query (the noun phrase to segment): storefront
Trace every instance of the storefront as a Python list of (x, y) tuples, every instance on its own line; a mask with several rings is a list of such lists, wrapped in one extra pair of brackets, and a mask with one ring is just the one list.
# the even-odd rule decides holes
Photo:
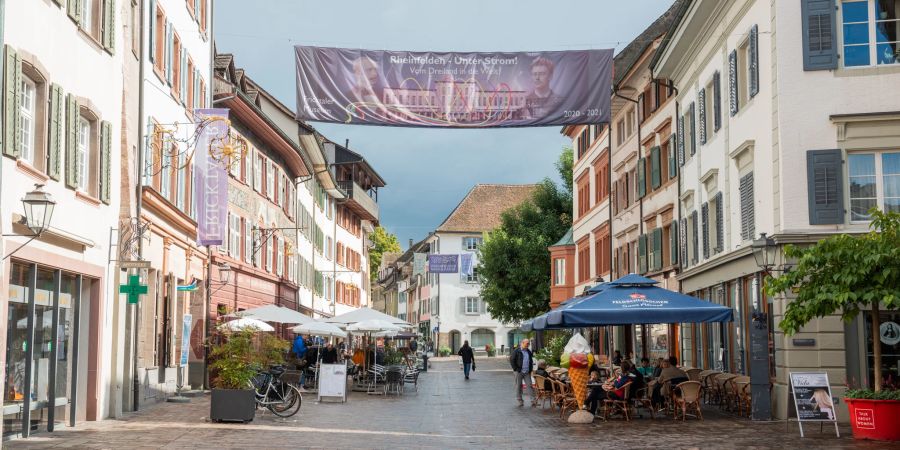
[(3, 439), (50, 431), (62, 423), (73, 427), (77, 420), (96, 419), (97, 405), (90, 400), (97, 397), (97, 366), (99, 362), (96, 345), (90, 345), (90, 336), (97, 336), (101, 285), (100, 278), (21, 260), (13, 260), (9, 263), (5, 366), (3, 390)]

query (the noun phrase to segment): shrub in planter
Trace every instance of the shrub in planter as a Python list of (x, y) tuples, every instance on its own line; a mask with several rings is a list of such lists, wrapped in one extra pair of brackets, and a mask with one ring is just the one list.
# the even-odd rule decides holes
[(439, 348), (439, 355), (443, 357), (450, 356), (451, 352), (450, 348), (445, 346)]
[(844, 399), (848, 407), (854, 437), (858, 439), (868, 439), (894, 441), (900, 440), (900, 415), (900, 390), (896, 389), (876, 391), (868, 389), (852, 389), (847, 391)]

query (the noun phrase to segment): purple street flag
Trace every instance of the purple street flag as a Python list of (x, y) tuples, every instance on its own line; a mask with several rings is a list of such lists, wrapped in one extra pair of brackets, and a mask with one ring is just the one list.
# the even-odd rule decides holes
[(490, 53), (469, 53), (384, 51), (296, 46), (297, 120), (359, 124), (425, 127), (469, 127), (558, 126), (562, 125), (608, 123), (610, 119), (610, 101), (613, 49), (566, 51)]
[(458, 273), (458, 259), (459, 255), (455, 254), (450, 255), (430, 254), (428, 256), (429, 273)]
[(460, 273), (463, 275), (472, 276), (474, 273), (473, 254), (469, 253), (465, 253), (461, 255), (461, 259), (460, 266), (461, 264)]
[[(200, 245), (222, 245), (225, 240), (227, 229), (228, 182), (226, 170), (222, 163), (212, 158), (210, 154), (220, 147), (228, 135), (228, 124), (220, 119), (208, 123), (204, 128), (197, 139), (194, 156), (194, 197), (198, 230), (197, 240)], [(229, 109), (195, 109), (195, 122), (199, 124), (207, 117), (220, 116), (227, 118), (229, 113)]]

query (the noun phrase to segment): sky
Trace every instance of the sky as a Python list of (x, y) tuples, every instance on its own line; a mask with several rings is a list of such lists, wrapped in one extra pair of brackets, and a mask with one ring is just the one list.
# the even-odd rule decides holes
[[(417, 51), (540, 51), (612, 48), (621, 50), (671, 5), (671, 0), (540, 0), (258, 0), (215, 0), (214, 33), (218, 52), (234, 54), (236, 66), (293, 110), (296, 106), (294, 45)], [(561, 134), (561, 127), (498, 129), (431, 129), (310, 123), (332, 141), (343, 143), (348, 139), (350, 148), (363, 155), (388, 184), (379, 191), (380, 224), (396, 235), (405, 250), (409, 239), (420, 240), (440, 224), (476, 183), (522, 184), (535, 183), (547, 177), (559, 180), (554, 165), (562, 148), (572, 143)]]

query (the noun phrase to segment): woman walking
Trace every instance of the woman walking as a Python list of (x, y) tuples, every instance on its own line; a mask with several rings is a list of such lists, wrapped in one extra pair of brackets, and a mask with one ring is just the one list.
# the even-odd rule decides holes
[(467, 381), (469, 378), (470, 371), (474, 364), (474, 354), (472, 349), (469, 345), (468, 341), (466, 340), (463, 345), (458, 352), (458, 354), (462, 359), (465, 378)]

